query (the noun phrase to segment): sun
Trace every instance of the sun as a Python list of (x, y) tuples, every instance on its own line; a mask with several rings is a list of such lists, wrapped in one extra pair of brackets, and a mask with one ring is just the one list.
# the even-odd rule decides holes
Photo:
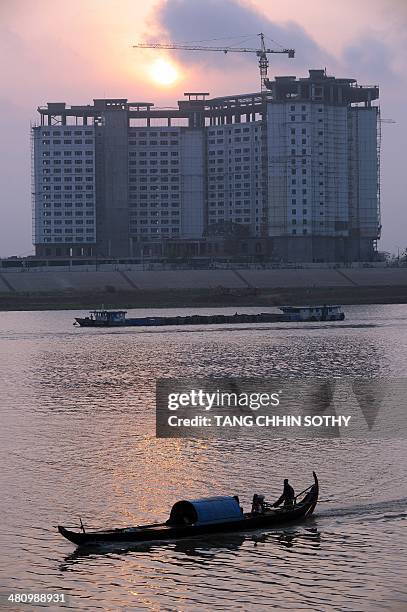
[(179, 77), (179, 73), (176, 66), (168, 60), (162, 59), (156, 59), (150, 68), (150, 75), (153, 80), (157, 83), (165, 86), (170, 85), (177, 81)]

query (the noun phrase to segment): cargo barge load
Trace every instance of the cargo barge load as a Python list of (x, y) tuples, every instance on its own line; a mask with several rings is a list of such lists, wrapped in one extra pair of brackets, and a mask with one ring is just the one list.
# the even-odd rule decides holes
[(340, 306), (325, 306), (286, 306), (280, 307), (281, 313), (262, 313), (252, 314), (236, 313), (232, 315), (197, 315), (175, 316), (162, 316), (131, 318), (126, 317), (127, 311), (117, 310), (92, 310), (88, 317), (75, 318), (75, 325), (82, 327), (113, 327), (134, 326), (138, 327), (153, 326), (198, 325), (207, 325), (257, 323), (296, 322), (339, 321), (344, 320), (345, 316)]

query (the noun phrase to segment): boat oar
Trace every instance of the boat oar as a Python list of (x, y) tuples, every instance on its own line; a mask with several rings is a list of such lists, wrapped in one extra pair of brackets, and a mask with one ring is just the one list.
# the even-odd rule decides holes
[(310, 485), (310, 486), (298, 494), (294, 497), (295, 500), (306, 492), (311, 489), (314, 485)]
[(79, 517), (80, 523), (81, 528), (83, 533), (86, 533), (85, 530), (81, 517)]

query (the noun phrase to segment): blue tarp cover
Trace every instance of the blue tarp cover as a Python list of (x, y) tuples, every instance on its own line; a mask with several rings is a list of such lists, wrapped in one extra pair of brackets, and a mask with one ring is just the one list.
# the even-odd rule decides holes
[(184, 514), (184, 512), (195, 519), (191, 521), (196, 525), (198, 525), (221, 522), (227, 522), (239, 520), (243, 520), (243, 516), (239, 505), (233, 497), (229, 496), (222, 496), (218, 497), (212, 497), (194, 500), (185, 500), (177, 502), (173, 507), (171, 514), (173, 516), (180, 513)]

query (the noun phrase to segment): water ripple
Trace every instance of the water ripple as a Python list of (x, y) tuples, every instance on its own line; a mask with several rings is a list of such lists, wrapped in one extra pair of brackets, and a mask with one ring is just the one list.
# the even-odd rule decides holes
[[(407, 514), (406, 442), (399, 440), (231, 440), (159, 440), (155, 439), (154, 396), (156, 378), (183, 375), (267, 377), (275, 373), (289, 376), (364, 375), (368, 363), (370, 376), (395, 377), (407, 375), (407, 306), (348, 307), (345, 325), (289, 325), (171, 330), (72, 330), (73, 312), (3, 313), (0, 322), (1, 419), (0, 446), (2, 504), (0, 577), (5, 589), (65, 592), (68, 598), (67, 608), (75, 610), (176, 610), (185, 611), (275, 609), (281, 610), (344, 611), (400, 610), (407, 605), (406, 574), (401, 562), (407, 550), (406, 522)], [(56, 533), (57, 523), (78, 526), (80, 516), (87, 527), (122, 526), (165, 519), (174, 499), (237, 492), (247, 508), (254, 490), (274, 499), (280, 493), (282, 478), (287, 475), (298, 491), (308, 485), (314, 468), (321, 481), (321, 501), (314, 518), (296, 527), (162, 543), (76, 550)]]

